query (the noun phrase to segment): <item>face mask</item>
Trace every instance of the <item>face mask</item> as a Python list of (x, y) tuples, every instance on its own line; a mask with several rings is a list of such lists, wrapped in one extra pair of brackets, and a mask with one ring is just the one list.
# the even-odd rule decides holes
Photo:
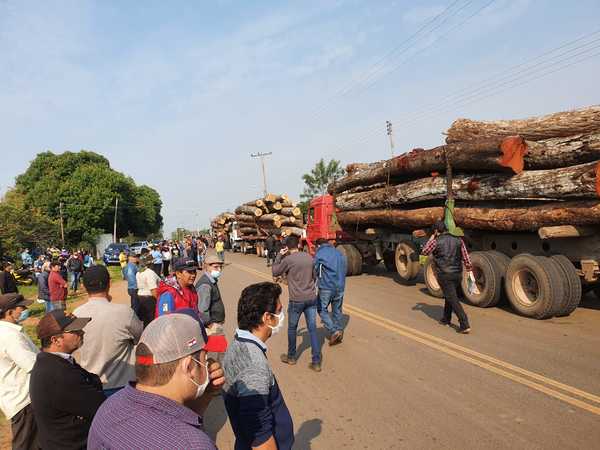
[(201, 366), (205, 367), (206, 374), (206, 378), (202, 385), (198, 383), (192, 378), (190, 378), (193, 384), (197, 386), (197, 389), (195, 397), (196, 399), (200, 397), (204, 392), (208, 386), (209, 382), (208, 364), (204, 364), (194, 358), (191, 359)]
[(17, 322), (18, 323), (20, 323), (26, 320), (30, 315), (30, 310), (26, 309), (20, 313), (19, 319), (18, 317)]
[(273, 315), (278, 318), (278, 324), (274, 327), (270, 325), (268, 325), (271, 330), (272, 330), (272, 334), (277, 334), (281, 329), (283, 325), (285, 316), (283, 310), (282, 311), (279, 315), (273, 314)]
[(221, 271), (216, 270), (212, 270), (210, 273), (211, 277), (215, 279), (216, 281), (221, 275)]

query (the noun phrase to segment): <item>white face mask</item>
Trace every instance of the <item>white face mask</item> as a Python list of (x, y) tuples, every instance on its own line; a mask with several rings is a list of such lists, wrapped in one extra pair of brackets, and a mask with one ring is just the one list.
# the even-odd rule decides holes
[(210, 274), (213, 279), (217, 280), (221, 275), (221, 271), (217, 270), (211, 270)]
[(283, 325), (285, 317), (284, 314), (283, 309), (280, 314), (273, 314), (274, 316), (278, 318), (278, 324), (274, 327), (270, 325), (268, 325), (271, 330), (272, 330), (272, 334), (277, 334), (281, 329)]
[(199, 365), (204, 367), (206, 372), (206, 376), (205, 381), (201, 384), (197, 383), (194, 379), (190, 377), (190, 381), (191, 380), (193, 384), (197, 386), (197, 389), (195, 397), (196, 399), (200, 397), (205, 391), (209, 383), (208, 363), (204, 364), (192, 357), (192, 360), (199, 364)]

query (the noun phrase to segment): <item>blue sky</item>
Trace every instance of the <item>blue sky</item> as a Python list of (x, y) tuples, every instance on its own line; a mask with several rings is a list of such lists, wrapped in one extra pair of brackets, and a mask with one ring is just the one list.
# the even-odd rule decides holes
[[(285, 192), (297, 198), (302, 189), (301, 177), (322, 157), (339, 159), (343, 163), (380, 160), (390, 155), (384, 121), (393, 121), (397, 153), (443, 143), (443, 133), (458, 116), (482, 119), (517, 118), (600, 103), (600, 55), (551, 74), (557, 67), (597, 54), (599, 33), (552, 55), (557, 59), (509, 70), (563, 44), (600, 29), (600, 3), (596, 0), (561, 1), (557, 0), (333, 1), (266, 1), (95, 2), (83, 1), (0, 1), (0, 140), (2, 156), (0, 191), (4, 192), (38, 152), (89, 149), (107, 156), (113, 167), (158, 190), (163, 198), (166, 233), (179, 226), (194, 228), (207, 225), (211, 216), (258, 196), (262, 190), (259, 162), (248, 155), (253, 152), (274, 152), (267, 162), (268, 189), (272, 192)], [(405, 42), (423, 26), (423, 32)]]

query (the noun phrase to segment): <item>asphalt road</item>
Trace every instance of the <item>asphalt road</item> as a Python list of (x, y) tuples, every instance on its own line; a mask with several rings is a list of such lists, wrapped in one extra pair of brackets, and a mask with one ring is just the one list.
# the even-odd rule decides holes
[[(299, 360), (297, 366), (287, 366), (279, 361), (279, 355), (287, 350), (287, 335), (285, 330), (268, 341), (268, 355), (294, 420), (297, 449), (428, 449), (432, 448), (583, 449), (600, 448), (600, 303), (590, 298), (571, 317), (542, 321), (526, 319), (500, 308), (482, 309), (466, 306), (473, 330), (471, 335), (458, 335), (454, 329), (436, 324), (442, 309), (441, 300), (426, 295), (423, 284), (404, 286), (381, 269), (347, 280), (344, 309), (347, 326), (343, 344), (335, 347), (323, 346), (323, 371), (318, 374), (309, 370), (310, 346), (303, 318), (299, 328)], [(226, 328), (230, 337), (234, 333), (237, 301), (244, 286), (271, 278), (264, 259), (253, 256), (227, 253), (227, 264), (220, 285), (227, 312)], [(233, 437), (221, 400), (216, 400), (205, 417), (206, 427), (221, 449), (233, 448)], [(326, 337), (319, 322), (321, 341)], [(285, 287), (284, 306), (288, 301)]]

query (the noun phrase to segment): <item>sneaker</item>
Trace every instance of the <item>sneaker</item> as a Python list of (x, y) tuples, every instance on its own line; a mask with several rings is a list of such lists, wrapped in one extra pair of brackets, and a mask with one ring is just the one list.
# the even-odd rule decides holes
[(291, 365), (295, 365), (296, 364), (296, 360), (295, 358), (291, 358), (286, 354), (281, 354), (280, 359), (283, 363)]
[(329, 345), (332, 346), (336, 345), (342, 342), (343, 337), (343, 333), (340, 331), (336, 331), (330, 336), (329, 341)]
[(310, 363), (309, 366), (310, 369), (316, 372), (321, 372), (321, 364), (320, 362), (318, 363)]
[(463, 334), (469, 334), (471, 330), (471, 327), (465, 327), (467, 328), (460, 327), (457, 332)]
[(437, 322), (441, 325), (445, 325), (444, 326), (450, 325), (450, 321), (443, 319), (441, 319)]

